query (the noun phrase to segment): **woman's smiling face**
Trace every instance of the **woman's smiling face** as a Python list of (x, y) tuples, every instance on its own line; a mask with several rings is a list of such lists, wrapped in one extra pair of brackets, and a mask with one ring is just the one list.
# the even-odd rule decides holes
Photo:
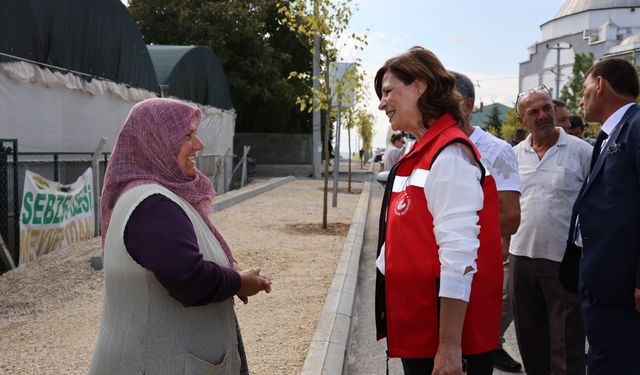
[(196, 134), (197, 126), (199, 124), (193, 123), (188, 130), (184, 137), (177, 159), (178, 165), (187, 177), (195, 177), (196, 173), (196, 169), (195, 158), (198, 151), (202, 150), (204, 146)]
[(393, 131), (404, 131), (415, 135), (416, 131), (423, 126), (422, 114), (418, 107), (418, 100), (424, 92), (426, 85), (417, 80), (407, 85), (395, 76), (391, 71), (387, 71), (383, 77), (381, 87), (381, 96), (378, 108), (386, 113)]

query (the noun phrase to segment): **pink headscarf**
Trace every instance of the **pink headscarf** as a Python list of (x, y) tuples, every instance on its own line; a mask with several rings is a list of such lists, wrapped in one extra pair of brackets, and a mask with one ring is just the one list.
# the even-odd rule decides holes
[(154, 98), (140, 102), (133, 106), (120, 132), (106, 169), (102, 194), (101, 215), (102, 242), (103, 246), (113, 209), (119, 197), (128, 190), (139, 185), (153, 183), (161, 185), (189, 202), (198, 212), (220, 243), (230, 261), (234, 260), (228, 245), (208, 217), (212, 210), (212, 203), (215, 192), (210, 180), (200, 171), (196, 169), (196, 177), (187, 177), (177, 163), (177, 155), (192, 123), (200, 123), (201, 113), (197, 108), (175, 100), (159, 98)]

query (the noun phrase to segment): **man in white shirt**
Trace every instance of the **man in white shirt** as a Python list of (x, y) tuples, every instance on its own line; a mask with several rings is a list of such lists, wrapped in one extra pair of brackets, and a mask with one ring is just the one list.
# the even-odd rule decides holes
[(493, 177), (496, 183), (499, 201), (501, 234), (503, 238), (504, 277), (502, 315), (500, 327), (500, 345), (494, 352), (494, 367), (500, 370), (508, 372), (520, 372), (521, 364), (514, 360), (502, 347), (504, 340), (504, 333), (513, 320), (513, 316), (507, 287), (508, 263), (508, 238), (516, 232), (520, 222), (520, 204), (519, 200), (521, 189), (517, 160), (512, 148), (508, 143), (470, 124), (470, 120), (475, 100), (475, 92), (473, 84), (469, 78), (461, 73), (451, 72), (456, 80), (456, 88), (463, 98), (462, 112), (463, 122), (462, 130), (477, 147), (481, 155), (481, 162)]
[(511, 237), (509, 286), (512, 302), (517, 339), (526, 372), (531, 375), (542, 374), (584, 374), (584, 327), (577, 296), (564, 290), (558, 276), (561, 261), (563, 257), (570, 223), (572, 206), (588, 173), (592, 147), (580, 139), (567, 135), (561, 127), (556, 127), (554, 106), (548, 90), (543, 86), (519, 94), (516, 103), (519, 122), (528, 128), (531, 134), (513, 149), (517, 157), (522, 185), (521, 208), (521, 222), (518, 231)]

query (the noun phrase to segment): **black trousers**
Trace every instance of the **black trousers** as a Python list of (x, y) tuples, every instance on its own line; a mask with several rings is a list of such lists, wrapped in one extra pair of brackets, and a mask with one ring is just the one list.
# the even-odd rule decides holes
[[(463, 370), (465, 370), (468, 375), (491, 375), (493, 372), (493, 351), (468, 356), (463, 356)], [(433, 370), (434, 364), (434, 358), (419, 358), (415, 359), (411, 358), (402, 358), (402, 363), (405, 375), (430, 375)]]

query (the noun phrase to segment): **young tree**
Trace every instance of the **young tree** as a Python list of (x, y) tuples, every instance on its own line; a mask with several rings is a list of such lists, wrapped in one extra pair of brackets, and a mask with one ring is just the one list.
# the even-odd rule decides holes
[[(312, 55), (314, 51), (314, 39), (319, 42), (319, 53), (313, 57), (321, 67), (321, 72), (317, 77), (307, 71), (294, 71), (290, 72), (290, 78), (313, 79), (316, 83), (311, 90), (312, 94), (299, 96), (296, 101), (299, 105), (301, 111), (325, 111), (325, 134), (323, 147), (325, 156), (323, 220), (322, 225), (323, 229), (327, 229), (328, 172), (329, 162), (328, 143), (331, 118), (335, 115), (334, 108), (332, 108), (332, 96), (341, 94), (351, 87), (348, 79), (336, 87), (333, 93), (331, 89), (330, 78), (330, 62), (335, 60), (338, 54), (338, 48), (341, 47), (338, 42), (348, 28), (352, 12), (352, 0), (292, 0), (290, 1), (277, 1), (278, 10), (282, 17), (281, 22), (292, 30), (295, 30)], [(365, 38), (352, 33), (349, 38), (353, 43), (356, 49), (362, 50), (366, 44)], [(359, 61), (355, 61), (355, 65), (359, 65)], [(339, 156), (336, 154), (336, 164)], [(359, 82), (352, 79), (351, 82)]]
[(586, 78), (584, 75), (589, 68), (593, 65), (594, 59), (593, 53), (586, 54), (580, 53), (576, 53), (574, 59), (574, 63), (572, 69), (572, 75), (568, 78), (568, 83), (563, 86), (560, 92), (560, 99), (566, 103), (568, 109), (571, 114), (578, 115), (580, 111), (579, 102), (582, 96), (584, 79)]
[(374, 133), (374, 119), (373, 115), (361, 109), (357, 114), (356, 118), (357, 122), (358, 133), (362, 141), (362, 147), (364, 151), (364, 159), (366, 165), (366, 158), (370, 153), (372, 148), (372, 144)]
[[(349, 156), (348, 161), (348, 191), (352, 193), (351, 186), (352, 179), (351, 170), (352, 155), (351, 148), (351, 130), (361, 125), (358, 120), (360, 115), (364, 110), (361, 108), (368, 99), (368, 92), (364, 87), (364, 76), (356, 70), (350, 70), (347, 73), (339, 84), (348, 86), (343, 89), (341, 88), (337, 91), (345, 91), (356, 90), (351, 93), (348, 105), (345, 111), (345, 129), (347, 130), (348, 138), (348, 152)], [(356, 107), (356, 102), (358, 106)]]

